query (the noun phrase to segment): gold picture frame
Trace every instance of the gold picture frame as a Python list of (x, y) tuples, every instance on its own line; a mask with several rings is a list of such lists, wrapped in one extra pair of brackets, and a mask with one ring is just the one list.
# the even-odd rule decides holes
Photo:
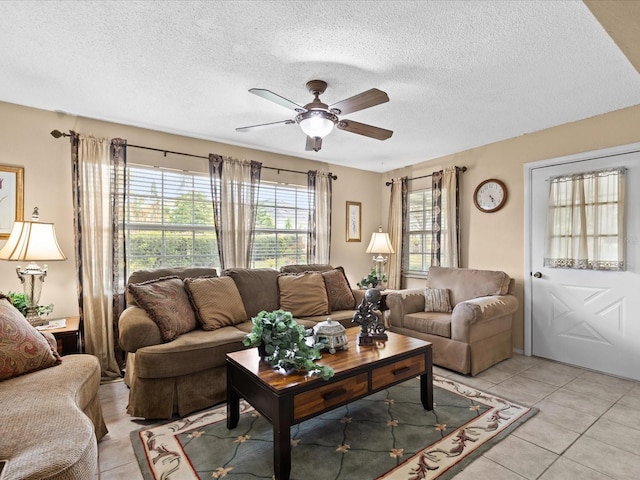
[(356, 202), (346, 201), (346, 242), (361, 242), (361, 202)]
[(0, 165), (0, 239), (8, 239), (13, 226), (14, 222), (23, 220), (24, 202), (24, 168), (20, 167), (6, 166)]

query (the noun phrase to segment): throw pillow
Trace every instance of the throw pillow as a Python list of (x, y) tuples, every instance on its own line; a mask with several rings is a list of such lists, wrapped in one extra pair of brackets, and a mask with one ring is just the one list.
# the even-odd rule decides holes
[(165, 277), (145, 282), (128, 285), (128, 289), (139, 306), (144, 309), (149, 316), (159, 327), (161, 336), (164, 342), (172, 341), (180, 335), (195, 329), (197, 325), (195, 314), (182, 280), (177, 277)]
[(330, 311), (346, 310), (355, 308), (356, 301), (347, 279), (342, 268), (340, 267), (332, 270), (322, 272), (322, 274), (325, 284), (329, 302)]
[(10, 302), (7, 298), (0, 298), (0, 381), (9, 379), (26, 373), (54, 366), (61, 362), (61, 358), (57, 352), (40, 332), (36, 330)]
[(327, 293), (323, 276), (320, 272), (309, 272), (298, 274), (279, 274), (278, 281), (280, 304), (281, 309), (292, 313), (294, 317), (302, 317), (320, 315), (325, 315), (330, 313)]
[(426, 288), (424, 291), (425, 297), (425, 312), (434, 312), (449, 313), (453, 311), (450, 303), (450, 290), (445, 288), (439, 289)]
[(202, 323), (204, 330), (214, 330), (226, 326), (232, 326), (242, 322), (249, 321), (239, 292), (234, 281), (231, 277), (201, 277), (199, 278), (188, 278), (184, 280), (187, 291), (195, 307), (198, 320)]

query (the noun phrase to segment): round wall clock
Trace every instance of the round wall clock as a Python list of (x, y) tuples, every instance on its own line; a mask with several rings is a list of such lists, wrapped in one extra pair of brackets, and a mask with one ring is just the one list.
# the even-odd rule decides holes
[(476, 207), (481, 211), (489, 213), (497, 211), (503, 207), (506, 202), (508, 194), (506, 186), (502, 181), (495, 179), (488, 179), (481, 182), (476, 188), (474, 194), (474, 202)]

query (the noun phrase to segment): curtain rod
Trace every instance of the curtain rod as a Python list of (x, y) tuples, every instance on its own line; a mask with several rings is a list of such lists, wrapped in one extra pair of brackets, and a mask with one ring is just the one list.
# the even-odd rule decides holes
[[(170, 154), (186, 156), (195, 158), (208, 159), (208, 156), (197, 155), (188, 153), (167, 150), (150, 147), (131, 144), (127, 143), (127, 147), (131, 147), (165, 153), (164, 156)], [(302, 174), (307, 174), (307, 172), (275, 167), (262, 166), (262, 168), (286, 172)], [(66, 137), (70, 137), (73, 135), (67, 133), (61, 132), (57, 129), (50, 132), (50, 134), (55, 138)], [(329, 174), (334, 181), (338, 179), (337, 175), (333, 175), (330, 171)]]
[[(426, 175), (410, 178), (409, 177), (408, 181), (416, 180), (419, 179), (432, 177), (432, 174), (428, 174), (430, 175)], [(465, 166), (461, 167), (455, 167), (457, 170), (463, 172), (463, 173), (467, 171), (467, 167)], [(392, 185), (392, 182), (386, 182), (385, 185), (388, 186)]]

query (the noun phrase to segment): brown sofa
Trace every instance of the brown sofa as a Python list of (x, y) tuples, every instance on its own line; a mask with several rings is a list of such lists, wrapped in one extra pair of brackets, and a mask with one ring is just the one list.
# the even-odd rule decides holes
[[(127, 354), (125, 381), (130, 388), (129, 401), (127, 411), (131, 416), (147, 418), (170, 418), (175, 414), (182, 416), (224, 401), (226, 397), (226, 353), (245, 348), (242, 343), (243, 337), (252, 330), (251, 318), (262, 310), (273, 311), (282, 307), (280, 286), (279, 276), (287, 274), (295, 276), (296, 272), (320, 272), (324, 275), (332, 275), (335, 271), (331, 265), (297, 265), (282, 268), (283, 272), (271, 269), (230, 269), (223, 272), (221, 277), (231, 277), (240, 295), (245, 315), (241, 322), (210, 330), (203, 330), (202, 324), (170, 341), (163, 341), (162, 333), (156, 323), (128, 291), (127, 296), (128, 306), (119, 319), (119, 342)], [(135, 272), (128, 280), (129, 284), (138, 285), (143, 282), (175, 275), (181, 279), (215, 277), (217, 270), (206, 268), (177, 268)], [(347, 282), (347, 287), (354, 300), (350, 308), (309, 316), (296, 316), (297, 320), (307, 328), (311, 328), (318, 322), (331, 318), (349, 327), (356, 305), (363, 299), (364, 291), (350, 289)], [(235, 310), (236, 305), (230, 304), (227, 310)], [(327, 287), (329, 300), (331, 289)]]
[[(456, 268), (430, 267), (426, 286), (432, 296), (443, 289), (448, 289), (448, 298), (452, 311), (425, 311), (426, 302), (425, 289), (407, 289), (388, 294), (385, 301), (389, 310), (389, 322), (391, 331), (433, 342), (433, 361), (436, 365), (462, 373), (474, 375), (503, 360), (512, 357), (512, 317), (518, 306), (517, 298), (513, 295), (514, 281), (505, 272)], [(448, 310), (442, 307), (434, 310)], [(429, 309), (434, 309), (432, 304)]]

